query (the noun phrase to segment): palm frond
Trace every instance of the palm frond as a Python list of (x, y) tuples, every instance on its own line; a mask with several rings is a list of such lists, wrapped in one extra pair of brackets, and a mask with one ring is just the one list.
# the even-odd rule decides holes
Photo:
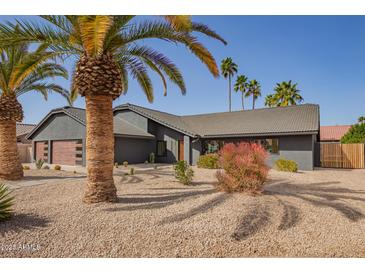
[(113, 21), (112, 16), (104, 16), (98, 15), (96, 16), (79, 16), (78, 20), (79, 22), (81, 38), (83, 43), (83, 46), (86, 52), (90, 56), (96, 56), (100, 55), (103, 51), (103, 47), (105, 40), (106, 35), (112, 25)]
[(191, 16), (189, 15), (165, 15), (164, 18), (171, 26), (174, 30), (179, 31), (190, 32), (192, 29), (192, 25)]
[(207, 25), (199, 23), (193, 22), (192, 25), (192, 30), (195, 31), (202, 33), (208, 36), (209, 37), (216, 39), (220, 41), (225, 45), (227, 45), (227, 42), (218, 34), (207, 26)]

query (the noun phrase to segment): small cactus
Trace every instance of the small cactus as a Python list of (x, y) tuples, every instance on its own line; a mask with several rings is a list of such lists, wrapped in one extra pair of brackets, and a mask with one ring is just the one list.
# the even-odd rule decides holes
[(128, 167), (128, 161), (124, 161), (123, 164), (124, 167)]
[(44, 160), (43, 159), (40, 159), (36, 160), (35, 164), (37, 169), (41, 169), (44, 163)]
[(133, 175), (135, 174), (135, 169), (134, 168), (130, 168), (130, 173), (128, 174)]

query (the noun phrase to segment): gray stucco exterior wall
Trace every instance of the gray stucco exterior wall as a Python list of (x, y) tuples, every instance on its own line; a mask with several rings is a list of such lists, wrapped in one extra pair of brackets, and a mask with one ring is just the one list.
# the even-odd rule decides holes
[(184, 160), (189, 164), (191, 163), (190, 150), (190, 137), (185, 135), (184, 138)]
[(305, 135), (301, 136), (300, 135), (296, 136), (285, 136), (279, 137), (279, 154), (270, 154), (268, 162), (270, 166), (273, 166), (276, 160), (280, 158), (283, 158), (296, 161), (300, 170), (313, 170), (314, 164), (314, 140), (312, 135)]
[(34, 141), (59, 140), (71, 140), (84, 139), (86, 134), (86, 127), (72, 118), (65, 114), (59, 113), (60, 114), (55, 114), (50, 117), (37, 131), (34, 135), (32, 139)]
[(196, 165), (199, 158), (202, 152), (202, 144), (200, 139), (194, 139), (191, 143), (191, 151), (192, 157), (191, 163), (192, 165)]
[(128, 138), (122, 137), (115, 137), (115, 143), (114, 148), (115, 146), (114, 156), (115, 160), (118, 164), (122, 164), (124, 161), (128, 161), (128, 163), (134, 164), (138, 163), (142, 163), (149, 159), (147, 158), (151, 152), (155, 152), (155, 140), (145, 139)]

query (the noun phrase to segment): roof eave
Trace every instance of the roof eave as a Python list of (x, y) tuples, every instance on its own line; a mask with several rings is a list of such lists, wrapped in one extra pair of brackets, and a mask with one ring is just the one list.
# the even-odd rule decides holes
[(252, 137), (271, 136), (281, 136), (300, 135), (313, 135), (318, 134), (318, 131), (316, 130), (312, 130), (314, 131), (306, 131), (286, 132), (275, 132), (255, 133), (248, 133), (228, 134), (224, 134), (206, 135), (202, 135), (201, 138), (213, 138), (242, 137)]

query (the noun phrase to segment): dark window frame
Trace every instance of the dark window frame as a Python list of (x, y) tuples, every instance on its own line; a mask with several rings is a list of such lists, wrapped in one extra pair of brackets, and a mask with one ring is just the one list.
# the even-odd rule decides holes
[[(167, 141), (163, 140), (157, 140), (156, 143), (156, 156), (159, 157), (166, 157), (167, 155)], [(164, 152), (163, 154), (159, 154), (158, 147), (159, 149), (159, 143), (163, 143), (164, 145)]]

